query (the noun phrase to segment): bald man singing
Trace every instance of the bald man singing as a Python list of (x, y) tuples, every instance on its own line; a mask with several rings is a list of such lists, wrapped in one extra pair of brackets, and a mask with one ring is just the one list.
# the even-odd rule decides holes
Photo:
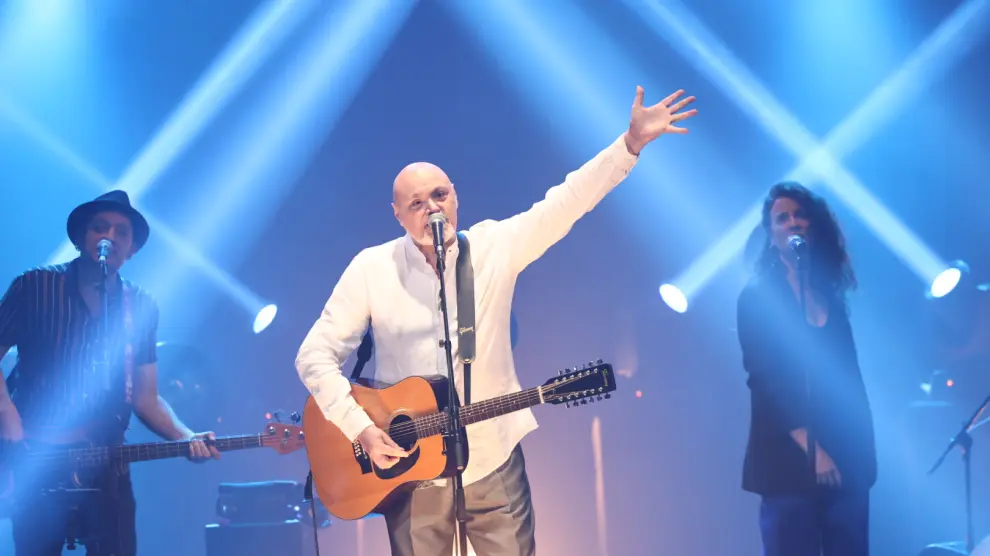
[[(361, 251), (346, 268), (319, 317), (300, 347), (296, 360), (297, 372), (327, 419), (339, 428), (351, 441), (357, 440), (379, 468), (389, 468), (407, 454), (376, 426), (351, 395), (349, 382), (340, 369), (371, 325), (376, 348), (376, 380), (392, 384), (410, 376), (447, 375), (442, 316), (438, 309), (439, 276), (429, 219), (434, 212), (445, 215), (445, 278), (450, 331), (458, 331), (455, 267), (459, 249), (456, 241), (458, 200), (455, 187), (445, 172), (433, 164), (418, 162), (405, 167), (393, 181), (393, 214), (406, 232), (401, 238)], [(637, 87), (627, 131), (599, 154), (546, 193), (546, 197), (526, 211), (503, 221), (482, 221), (466, 231), (474, 277), (475, 301), (476, 356), (471, 366), (471, 402), (476, 402), (521, 390), (514, 367), (510, 339), (510, 309), (517, 275), (569, 232), (573, 225), (629, 174), (644, 147), (664, 133), (686, 133), (687, 129), (673, 125), (696, 114), (696, 110), (681, 111), (695, 99), (678, 91), (652, 106), (643, 106), (644, 89)], [(538, 425), (529, 409), (467, 426), (468, 464), (462, 475), (468, 515), (468, 538), (478, 556), (524, 556), (535, 554), (535, 520), (520, 441)], [(450, 481), (426, 482), (384, 511), (393, 556), (435, 556), (452, 553), (455, 525)], [(458, 355), (456, 333), (451, 335), (457, 393), (463, 399), (463, 364)]]

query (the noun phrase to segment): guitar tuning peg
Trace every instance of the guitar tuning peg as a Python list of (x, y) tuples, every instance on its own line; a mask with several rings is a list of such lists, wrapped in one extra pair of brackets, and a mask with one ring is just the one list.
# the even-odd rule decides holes
[(581, 402), (582, 405), (586, 405), (588, 402), (588, 400), (586, 399), (582, 399)]
[(594, 366), (594, 362), (593, 361), (590, 361), (586, 364), (586, 368), (590, 368)]
[(570, 408), (571, 407), (570, 402), (565, 402), (565, 406), (566, 408)]
[(272, 413), (274, 421), (281, 423), (282, 421), (282, 412), (280, 411), (276, 411)]
[(597, 398), (598, 401), (602, 401), (602, 399), (603, 399), (601, 395), (598, 395)]
[(610, 399), (611, 397), (611, 395), (607, 393), (607, 394), (604, 395), (605, 400), (606, 399)]
[(298, 412), (293, 412), (290, 416), (291, 421), (296, 424), (300, 423), (301, 419), (301, 417)]
[(603, 364), (603, 360), (602, 359), (598, 359), (597, 362), (598, 366), (599, 365)]

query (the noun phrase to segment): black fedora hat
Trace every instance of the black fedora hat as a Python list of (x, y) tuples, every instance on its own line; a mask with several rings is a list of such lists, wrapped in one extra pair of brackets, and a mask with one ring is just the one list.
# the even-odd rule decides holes
[(150, 228), (144, 216), (132, 207), (127, 192), (120, 190), (115, 190), (106, 193), (89, 202), (80, 205), (71, 212), (67, 221), (67, 231), (69, 238), (76, 247), (80, 247), (91, 219), (96, 213), (109, 211), (121, 213), (130, 219), (133, 229), (133, 239), (136, 250), (142, 248), (150, 235)]

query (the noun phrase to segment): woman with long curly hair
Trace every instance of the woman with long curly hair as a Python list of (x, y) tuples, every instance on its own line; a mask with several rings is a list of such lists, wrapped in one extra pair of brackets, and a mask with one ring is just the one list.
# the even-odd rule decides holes
[(737, 329), (751, 396), (751, 424), (743, 471), (743, 489), (761, 495), (760, 524), (766, 556), (857, 556), (869, 553), (869, 492), (876, 479), (876, 461), (871, 410), (861, 375), (845, 296), (856, 284), (842, 232), (826, 201), (799, 184), (788, 182), (773, 186), (763, 204), (762, 227), (765, 237), (751, 279), (738, 298)]

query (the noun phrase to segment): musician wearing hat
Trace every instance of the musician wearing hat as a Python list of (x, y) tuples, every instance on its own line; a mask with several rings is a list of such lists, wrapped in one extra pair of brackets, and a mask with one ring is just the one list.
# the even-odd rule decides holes
[(15, 345), (19, 357), (5, 384), (0, 380), (0, 433), (5, 471), (12, 471), (14, 492), (13, 534), (17, 556), (53, 556), (61, 554), (70, 520), (74, 514), (81, 529), (71, 535), (87, 545), (87, 555), (124, 556), (136, 554), (135, 505), (128, 470), (116, 466), (99, 469), (83, 484), (71, 484), (69, 473), (46, 473), (30, 455), (40, 446), (62, 448), (80, 444), (103, 446), (121, 445), (132, 413), (165, 440), (191, 440), (189, 458), (196, 462), (219, 456), (215, 448), (206, 445), (213, 433), (194, 433), (182, 424), (158, 393), (156, 359), (158, 309), (153, 297), (119, 275), (119, 269), (147, 243), (150, 231), (147, 221), (131, 204), (125, 191), (111, 191), (72, 210), (67, 222), (67, 233), (80, 255), (71, 262), (29, 270), (15, 278), (0, 302), (0, 359)]

